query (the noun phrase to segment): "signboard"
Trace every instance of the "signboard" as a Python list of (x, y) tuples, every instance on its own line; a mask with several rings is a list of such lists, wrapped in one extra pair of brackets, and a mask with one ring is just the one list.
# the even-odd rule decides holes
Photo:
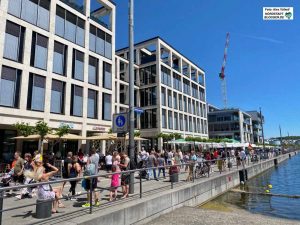
[(135, 112), (139, 115), (140, 114), (144, 113), (144, 110), (140, 108), (135, 108), (134, 111)]
[(61, 122), (59, 125), (59, 127), (64, 126), (69, 126), (70, 129), (73, 129), (74, 128), (74, 124), (72, 123), (65, 122)]
[(96, 126), (92, 127), (92, 130), (97, 131), (104, 131), (107, 129), (104, 127), (99, 126)]
[(113, 115), (113, 133), (127, 133), (128, 131), (128, 113), (118, 113)]

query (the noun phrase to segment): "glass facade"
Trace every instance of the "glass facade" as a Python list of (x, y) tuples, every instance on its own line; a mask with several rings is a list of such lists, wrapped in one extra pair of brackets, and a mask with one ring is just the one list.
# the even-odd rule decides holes
[(50, 0), (10, 0), (8, 6), (8, 13), (9, 13), (28, 22), (41, 28), (47, 30), (49, 30), (49, 18)]
[(144, 111), (144, 112), (140, 117), (141, 125), (141, 129), (146, 129), (157, 128), (157, 110), (155, 109), (148, 109)]
[(109, 64), (105, 62), (103, 62), (103, 87), (107, 89), (112, 89), (112, 68), (111, 64)]
[(153, 66), (150, 66), (143, 68), (140, 69), (140, 85), (145, 85), (152, 84), (156, 83), (156, 65), (151, 65)]
[(65, 82), (64, 82), (57, 80), (52, 80), (51, 95), (51, 104), (50, 109), (51, 113), (62, 114), (64, 114), (64, 106), (65, 86)]
[(97, 58), (90, 56), (89, 57), (89, 65), (88, 69), (89, 67), (88, 78), (88, 82), (91, 84), (98, 85), (98, 70), (99, 60)]
[(83, 114), (83, 88), (79, 86), (75, 85), (72, 85), (71, 88), (71, 115), (73, 116), (77, 116), (81, 117)]
[(166, 117), (166, 110), (164, 109), (162, 109), (162, 119), (161, 117), (162, 128), (167, 128), (167, 125), (166, 120), (167, 122)]
[(87, 114), (88, 118), (92, 118), (94, 119), (98, 118), (97, 113), (98, 115), (97, 110), (97, 98), (98, 100), (97, 96), (97, 94), (98, 96), (97, 91), (89, 89), (88, 92), (88, 101)]
[(166, 89), (162, 87), (161, 90), (161, 105), (166, 106)]
[(56, 35), (60, 36), (68, 40), (81, 46), (84, 46), (85, 40), (85, 34), (84, 36), (85, 30), (85, 22), (84, 20), (69, 12), (63, 8), (57, 5), (56, 10), (55, 31)]
[(102, 111), (102, 119), (104, 120), (111, 121), (112, 117), (112, 106), (111, 95), (109, 94), (103, 93), (103, 98), (102, 102), (103, 100), (102, 108), (103, 106)]
[(156, 105), (156, 95), (157, 97), (156, 89), (158, 88), (154, 87), (149, 87), (151, 88), (140, 89), (141, 103), (141, 107), (150, 106)]
[(37, 111), (44, 111), (45, 101), (45, 94), (46, 78), (42, 76), (30, 73), (29, 80), (28, 90), (28, 94), (27, 109)]
[(19, 107), (19, 93), (21, 77), (21, 71), (10, 67), (4, 66), (2, 66), (2, 69), (0, 83), (0, 105), (3, 106), (17, 108)]
[(47, 70), (48, 52), (48, 38), (44, 36), (37, 33), (33, 32), (32, 41), (31, 60), (31, 66), (45, 70)]
[(170, 70), (163, 66), (161, 66), (161, 83), (162, 83), (170, 87), (172, 87), (171, 77), (171, 73)]
[(18, 62), (22, 62), (23, 52), (24, 36), (25, 32), (25, 28), (18, 25), (12, 22), (8, 21), (6, 22), (5, 39), (4, 48), (4, 52), (3, 56), (8, 59), (10, 59)]
[(89, 49), (94, 52), (103, 56), (104, 56), (109, 59), (112, 59), (112, 39), (111, 35), (108, 34), (103, 31), (104, 30), (99, 29), (92, 25), (90, 25), (89, 44)]
[(83, 81), (84, 79), (84, 53), (83, 53), (79, 51), (74, 49), (73, 52), (73, 78), (78, 80)]
[(67, 64), (66, 66), (67, 58), (67, 46), (60, 43), (56, 41), (54, 43), (54, 47), (53, 64), (53, 73), (54, 73), (66, 76), (66, 72)]

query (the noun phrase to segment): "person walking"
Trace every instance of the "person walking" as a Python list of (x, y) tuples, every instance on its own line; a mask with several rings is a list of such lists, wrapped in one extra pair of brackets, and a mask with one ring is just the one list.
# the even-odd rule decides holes
[[(62, 174), (64, 179), (66, 179), (70, 178), (69, 176), (69, 172), (68, 167), (69, 169), (69, 164), (72, 164), (72, 158), (73, 154), (72, 152), (68, 152), (67, 154), (67, 158), (63, 160), (63, 174)], [(62, 190), (64, 190), (64, 187), (67, 182), (63, 182)]]
[(112, 173), (117, 173), (116, 174), (112, 174), (111, 177), (111, 184), (110, 193), (110, 197), (109, 201), (111, 201), (116, 200), (117, 196), (117, 190), (120, 185), (120, 174), (118, 173), (115, 172), (117, 172), (117, 168), (116, 166), (112, 166)]
[[(129, 193), (129, 186), (128, 186), (130, 182), (130, 173), (122, 173), (121, 178), (121, 182), (123, 194), (122, 198), (127, 198)], [(130, 162), (130, 160), (126, 153), (122, 153), (121, 159), (121, 163), (119, 164), (121, 171), (125, 171), (129, 170)]]
[[(24, 170), (24, 174), (33, 171), (32, 161), (32, 157), (30, 153), (26, 153), (24, 157), (25, 161), (23, 169)], [(21, 193), (21, 194), (16, 196), (16, 198), (21, 199), (23, 199), (25, 197), (32, 198), (32, 187), (28, 187), (26, 188), (22, 188)], [(33, 182), (33, 179), (28, 177), (25, 177), (24, 182), (25, 185), (30, 183)]]
[[(68, 165), (68, 168), (69, 178), (74, 178), (78, 177), (81, 172), (81, 167), (78, 161), (78, 157), (77, 156), (73, 156), (72, 159), (72, 163)], [(74, 181), (70, 181), (71, 186), (69, 190), (69, 192), (71, 195), (71, 197), (69, 198), (71, 201), (75, 201), (77, 199), (73, 196), (76, 194), (76, 186), (78, 181), (76, 180)]]
[(154, 179), (158, 181), (156, 174), (156, 168), (152, 168), (157, 166), (157, 160), (155, 156), (155, 152), (156, 151), (152, 150), (148, 158), (148, 167), (151, 168), (153, 169), (151, 169), (147, 170), (152, 172), (150, 173), (149, 171), (149, 177), (150, 179), (150, 175), (151, 173), (151, 176), (153, 171), (153, 175)]
[(191, 181), (193, 178), (194, 171), (197, 159), (197, 158), (194, 151), (191, 151), (189, 162), (189, 173), (187, 178), (186, 181)]
[(166, 178), (165, 173), (165, 167), (166, 165), (165, 160), (163, 156), (163, 154), (159, 154), (159, 156), (157, 160), (158, 164), (158, 179), (160, 176), (161, 171), (163, 173), (163, 177), (164, 179)]
[(13, 179), (15, 183), (15, 185), (18, 184), (22, 184), (24, 179), (23, 173), (24, 167), (24, 160), (21, 156), (21, 153), (17, 151), (14, 155), (14, 159), (15, 159), (13, 167), (14, 170)]
[(112, 169), (112, 156), (108, 151), (108, 153), (105, 157), (105, 161), (106, 171), (109, 173)]

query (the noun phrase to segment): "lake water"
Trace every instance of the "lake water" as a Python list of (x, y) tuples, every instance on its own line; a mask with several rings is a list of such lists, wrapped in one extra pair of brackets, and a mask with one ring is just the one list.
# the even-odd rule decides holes
[[(279, 217), (298, 220), (300, 221), (300, 199), (296, 199), (283, 197), (278, 197), (236, 193), (229, 192), (213, 200), (219, 202), (220, 201), (238, 206), (251, 212), (264, 214), (266, 215)], [(276, 168), (271, 169), (252, 179), (247, 182), (246, 189), (252, 192), (264, 192), (267, 188), (268, 184), (272, 184), (273, 188), (268, 190), (272, 193), (294, 195), (300, 195), (300, 153), (282, 163)]]

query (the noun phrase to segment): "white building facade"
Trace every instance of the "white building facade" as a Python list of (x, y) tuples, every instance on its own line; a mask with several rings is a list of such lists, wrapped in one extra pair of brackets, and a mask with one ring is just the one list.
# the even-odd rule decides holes
[[(149, 147), (162, 149), (162, 139), (155, 136), (160, 133), (176, 133), (181, 134), (183, 138), (190, 136), (195, 136), (204, 138), (208, 138), (206, 97), (205, 80), (205, 74), (203, 70), (159, 37), (155, 37), (135, 45), (135, 81), (137, 90), (135, 106), (143, 109), (144, 113), (136, 115), (136, 128), (140, 130), (142, 137), (150, 139)], [(128, 48), (124, 48), (116, 52), (120, 59), (128, 59)], [(116, 72), (121, 74), (124, 72), (117, 67)], [(122, 111), (120, 107), (116, 107), (117, 112)], [(129, 100), (128, 94), (125, 99)]]
[[(12, 125), (18, 122), (24, 122), (33, 125), (38, 121), (42, 120), (48, 123), (51, 128), (57, 128), (63, 123), (70, 124), (73, 133), (85, 136), (98, 131), (107, 132), (111, 126), (111, 116), (114, 112), (113, 104), (115, 97), (114, 87), (115, 53), (115, 5), (109, 0), (82, 0), (82, 4), (77, 3), (81, 1), (63, 0), (0, 0), (0, 34), (0, 93), (0, 146), (3, 158), (9, 157), (12, 148), (21, 148), (21, 144), (15, 147), (9, 139), (16, 135)], [(70, 148), (80, 148), (81, 143), (77, 145), (70, 145)]]

